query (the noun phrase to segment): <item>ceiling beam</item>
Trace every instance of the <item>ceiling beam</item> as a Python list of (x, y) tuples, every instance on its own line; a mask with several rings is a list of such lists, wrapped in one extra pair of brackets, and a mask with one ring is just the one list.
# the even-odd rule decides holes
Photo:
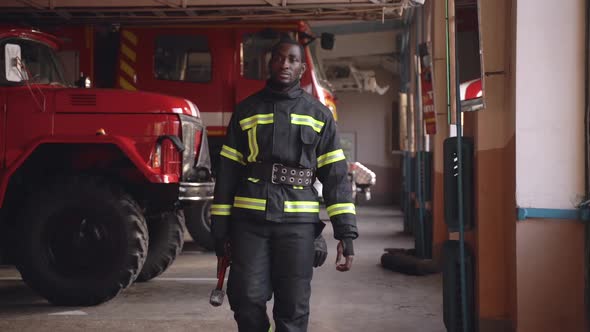
[[(99, 4), (86, 1), (62, 0), (6, 0), (0, 0), (0, 21), (26, 20), (59, 23), (60, 19), (67, 19), (69, 23), (89, 23), (97, 21), (97, 16), (91, 13), (102, 12), (104, 23), (127, 23), (131, 22), (146, 23), (158, 22), (167, 23), (184, 23), (229, 20), (240, 20), (247, 21), (267, 19), (272, 20), (355, 20), (380, 21), (384, 19), (398, 19), (402, 17), (404, 6), (408, 5), (408, 0), (328, 0), (324, 1), (296, 0), (258, 0), (257, 2), (249, 0), (228, 0), (215, 2), (209, 0), (102, 0)], [(57, 15), (42, 15), (45, 13), (54, 13)], [(33, 17), (34, 12), (42, 18)], [(129, 17), (128, 13), (136, 13)]]
[[(165, 5), (172, 8), (180, 8), (181, 6), (181, 5), (174, 3), (168, 0), (153, 0), (154, 2)], [(185, 8), (187, 7), (182, 7)]]
[(29, 6), (39, 10), (43, 10), (47, 9), (47, 8), (43, 6), (38, 4), (31, 0), (16, 0), (19, 2), (27, 6)]

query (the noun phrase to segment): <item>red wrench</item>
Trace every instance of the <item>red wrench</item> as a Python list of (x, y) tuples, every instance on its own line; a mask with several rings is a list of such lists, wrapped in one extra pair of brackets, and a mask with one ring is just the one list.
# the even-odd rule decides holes
[(222, 290), (226, 271), (229, 265), (229, 257), (227, 254), (222, 257), (218, 257), (218, 261), (217, 284), (216, 288), (212, 290), (210, 297), (210, 304), (216, 307), (222, 305), (225, 294), (226, 293)]

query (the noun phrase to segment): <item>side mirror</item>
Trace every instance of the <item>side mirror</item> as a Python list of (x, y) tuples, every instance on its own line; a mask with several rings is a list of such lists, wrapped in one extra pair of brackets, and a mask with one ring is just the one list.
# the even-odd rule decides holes
[(334, 42), (335, 38), (334, 39), (334, 34), (328, 33), (322, 33), (321, 36), (321, 48), (324, 49), (328, 50), (332, 50), (334, 46)]
[(10, 82), (20, 82), (27, 78), (23, 76), (23, 72), (22, 67), (20, 63), (21, 55), (21, 50), (20, 45), (14, 44), (5, 44), (5, 66), (6, 80)]

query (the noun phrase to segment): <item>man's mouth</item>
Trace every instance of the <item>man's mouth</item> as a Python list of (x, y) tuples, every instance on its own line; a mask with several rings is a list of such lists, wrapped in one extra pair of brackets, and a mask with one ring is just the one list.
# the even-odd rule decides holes
[(279, 75), (280, 78), (283, 79), (290, 79), (291, 76), (290, 73), (286, 72), (281, 72)]

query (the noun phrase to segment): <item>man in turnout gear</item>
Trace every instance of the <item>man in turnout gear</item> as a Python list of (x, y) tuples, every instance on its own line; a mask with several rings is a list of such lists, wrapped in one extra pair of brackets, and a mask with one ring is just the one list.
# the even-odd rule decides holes
[(335, 122), (330, 110), (300, 88), (300, 79), (306, 68), (303, 48), (295, 40), (283, 39), (273, 47), (269, 63), (270, 77), (265, 88), (238, 104), (228, 127), (226, 144), (222, 146), (212, 209), (212, 230), (218, 258), (225, 255), (225, 245), (228, 240), (232, 260), (227, 290), (229, 301), (240, 332), (267, 332), (270, 326), (266, 311), (266, 302), (274, 296), (273, 318), (278, 332), (307, 330), (314, 259), (314, 242), (323, 225), (320, 221), (318, 196), (313, 185), (316, 176), (322, 183), (324, 198), (334, 231), (334, 237), (338, 240), (336, 270), (347, 271), (351, 269), (353, 258), (353, 239), (358, 237), (350, 184), (347, 179), (347, 163), (340, 145)]

